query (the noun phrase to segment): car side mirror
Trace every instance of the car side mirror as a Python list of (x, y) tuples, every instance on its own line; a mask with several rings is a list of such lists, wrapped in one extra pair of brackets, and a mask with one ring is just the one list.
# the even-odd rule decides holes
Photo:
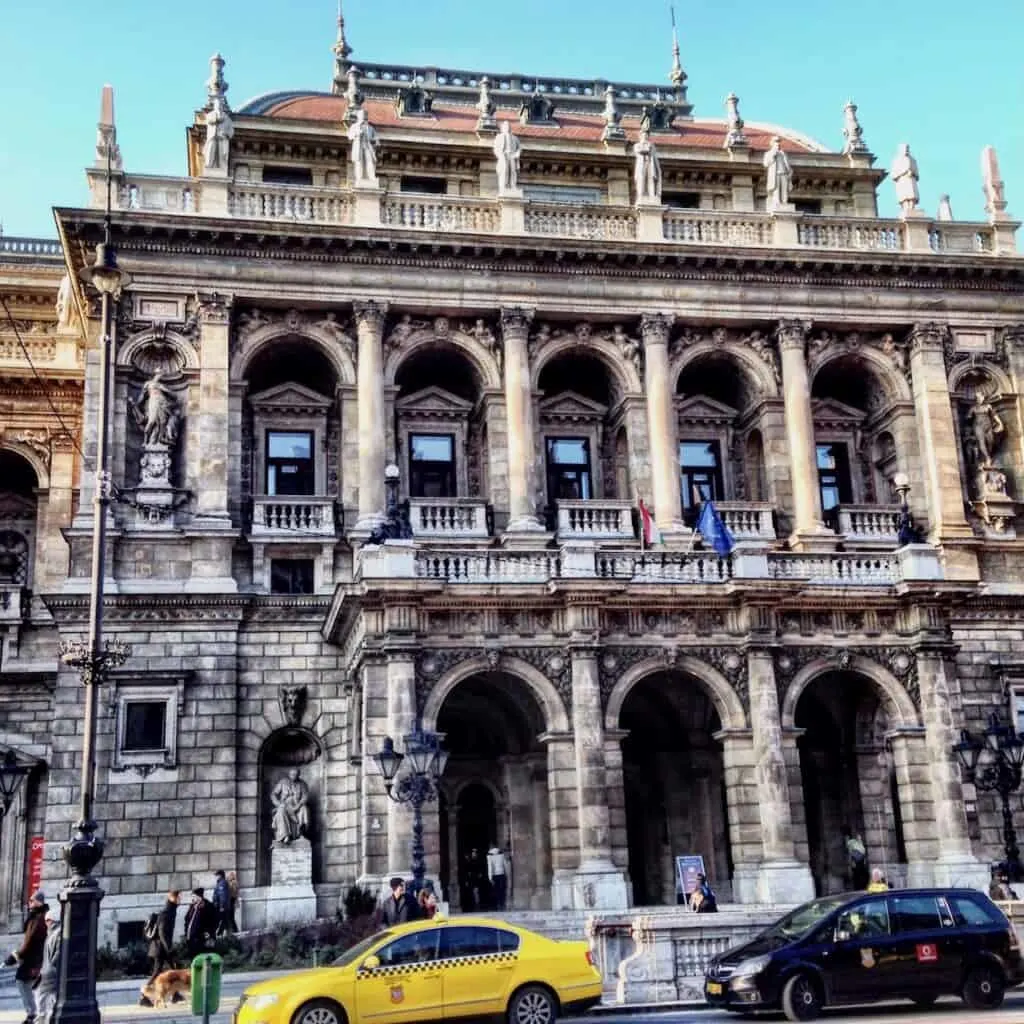
[(361, 963), (360, 968), (361, 971), (371, 971), (381, 967), (381, 962), (378, 956), (373, 955), (369, 956)]
[(841, 928), (836, 928), (834, 935), (834, 941), (837, 943), (842, 943), (850, 940), (852, 937), (851, 933)]

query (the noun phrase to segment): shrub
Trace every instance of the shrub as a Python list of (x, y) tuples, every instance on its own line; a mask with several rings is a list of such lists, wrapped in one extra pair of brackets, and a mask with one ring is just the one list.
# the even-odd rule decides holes
[(344, 897), (344, 916), (346, 921), (352, 921), (365, 916), (373, 915), (376, 911), (377, 901), (374, 895), (369, 889), (354, 884), (347, 891)]

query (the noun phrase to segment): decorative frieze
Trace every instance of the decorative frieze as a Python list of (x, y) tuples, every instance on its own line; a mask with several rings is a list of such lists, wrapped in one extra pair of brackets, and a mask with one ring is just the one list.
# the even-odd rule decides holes
[(774, 658), (775, 674), (780, 703), (784, 700), (789, 685), (799, 672), (808, 665), (816, 661), (824, 661), (832, 672), (847, 672), (853, 670), (854, 659), (860, 658), (873, 661), (880, 667), (894, 676), (902, 685), (916, 706), (921, 707), (916, 654), (908, 647), (857, 646), (839, 648), (820, 646), (783, 647), (775, 651)]

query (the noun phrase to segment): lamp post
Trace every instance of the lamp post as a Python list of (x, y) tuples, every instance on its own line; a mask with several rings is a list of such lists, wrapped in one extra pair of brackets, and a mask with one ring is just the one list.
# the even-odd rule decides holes
[(398, 465), (391, 463), (385, 467), (386, 510), (384, 522), (374, 529), (367, 541), (368, 544), (380, 544), (387, 540), (401, 539), (405, 540), (412, 539), (413, 535), (407, 508), (400, 504), (398, 499), (400, 472)]
[(79, 813), (72, 838), (62, 852), (71, 874), (60, 898), (62, 905), (62, 949), (57, 1001), (53, 1015), (53, 1024), (99, 1024), (100, 1015), (96, 997), (96, 958), (99, 903), (104, 895), (92, 873), (102, 856), (104, 844), (95, 834), (97, 826), (94, 816), (96, 741), (98, 691), (110, 669), (124, 663), (129, 652), (126, 644), (103, 640), (103, 587), (105, 572), (106, 520), (113, 493), (108, 465), (113, 309), (126, 277), (117, 265), (110, 229), (110, 172), (108, 152), (107, 201), (103, 243), (97, 246), (93, 265), (81, 270), (80, 278), (101, 294), (101, 329), (97, 439), (93, 504), (92, 549), (88, 630), (87, 641), (61, 641), (60, 656), (62, 663), (78, 670), (84, 693), (83, 734)]
[(423, 730), (418, 727), (404, 737), (405, 755), (396, 751), (391, 736), (385, 737), (381, 750), (372, 757), (383, 779), (388, 797), (396, 803), (412, 805), (413, 815), (412, 860), (413, 893), (417, 894), (423, 886), (426, 871), (424, 856), (422, 810), (424, 803), (437, 799), (440, 781), (450, 755), (441, 747), (442, 735)]
[(24, 778), (29, 773), (29, 768), (19, 763), (13, 750), (8, 749), (0, 762), (0, 825), (6, 816)]
[(895, 490), (899, 498), (901, 508), (898, 529), (898, 541), (901, 546), (916, 543), (921, 543), (922, 539), (921, 531), (914, 524), (908, 501), (909, 493), (911, 489), (908, 475), (901, 472), (895, 474), (892, 481)]
[(1011, 726), (1003, 723), (994, 711), (988, 719), (988, 725), (981, 736), (974, 735), (965, 729), (961, 730), (961, 740), (953, 746), (953, 751), (963, 769), (966, 780), (973, 783), (981, 791), (996, 793), (1001, 799), (1005, 861), (1011, 880), (1020, 882), (1024, 877), (1010, 803), (1010, 796), (1021, 787), (1024, 763), (1024, 735), (1016, 733)]

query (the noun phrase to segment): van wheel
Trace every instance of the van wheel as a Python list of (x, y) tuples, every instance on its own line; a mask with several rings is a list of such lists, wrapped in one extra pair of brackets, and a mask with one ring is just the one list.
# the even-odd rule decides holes
[(999, 971), (991, 967), (984, 966), (973, 968), (968, 974), (963, 986), (962, 997), (966, 1005), (973, 1009), (996, 1009), (1002, 1004), (1005, 992), (1005, 984)]
[(539, 986), (534, 985), (524, 987), (515, 993), (509, 1004), (507, 1016), (508, 1024), (554, 1024), (557, 1017), (557, 1005), (551, 993)]
[(316, 999), (302, 1005), (295, 1013), (292, 1018), (291, 1024), (346, 1024), (346, 1016), (343, 1010), (334, 1002), (328, 999)]
[(788, 1021), (808, 1021), (816, 1019), (820, 1014), (823, 1002), (820, 992), (813, 978), (809, 974), (800, 973), (791, 977), (785, 984), (782, 995), (782, 1009)]

